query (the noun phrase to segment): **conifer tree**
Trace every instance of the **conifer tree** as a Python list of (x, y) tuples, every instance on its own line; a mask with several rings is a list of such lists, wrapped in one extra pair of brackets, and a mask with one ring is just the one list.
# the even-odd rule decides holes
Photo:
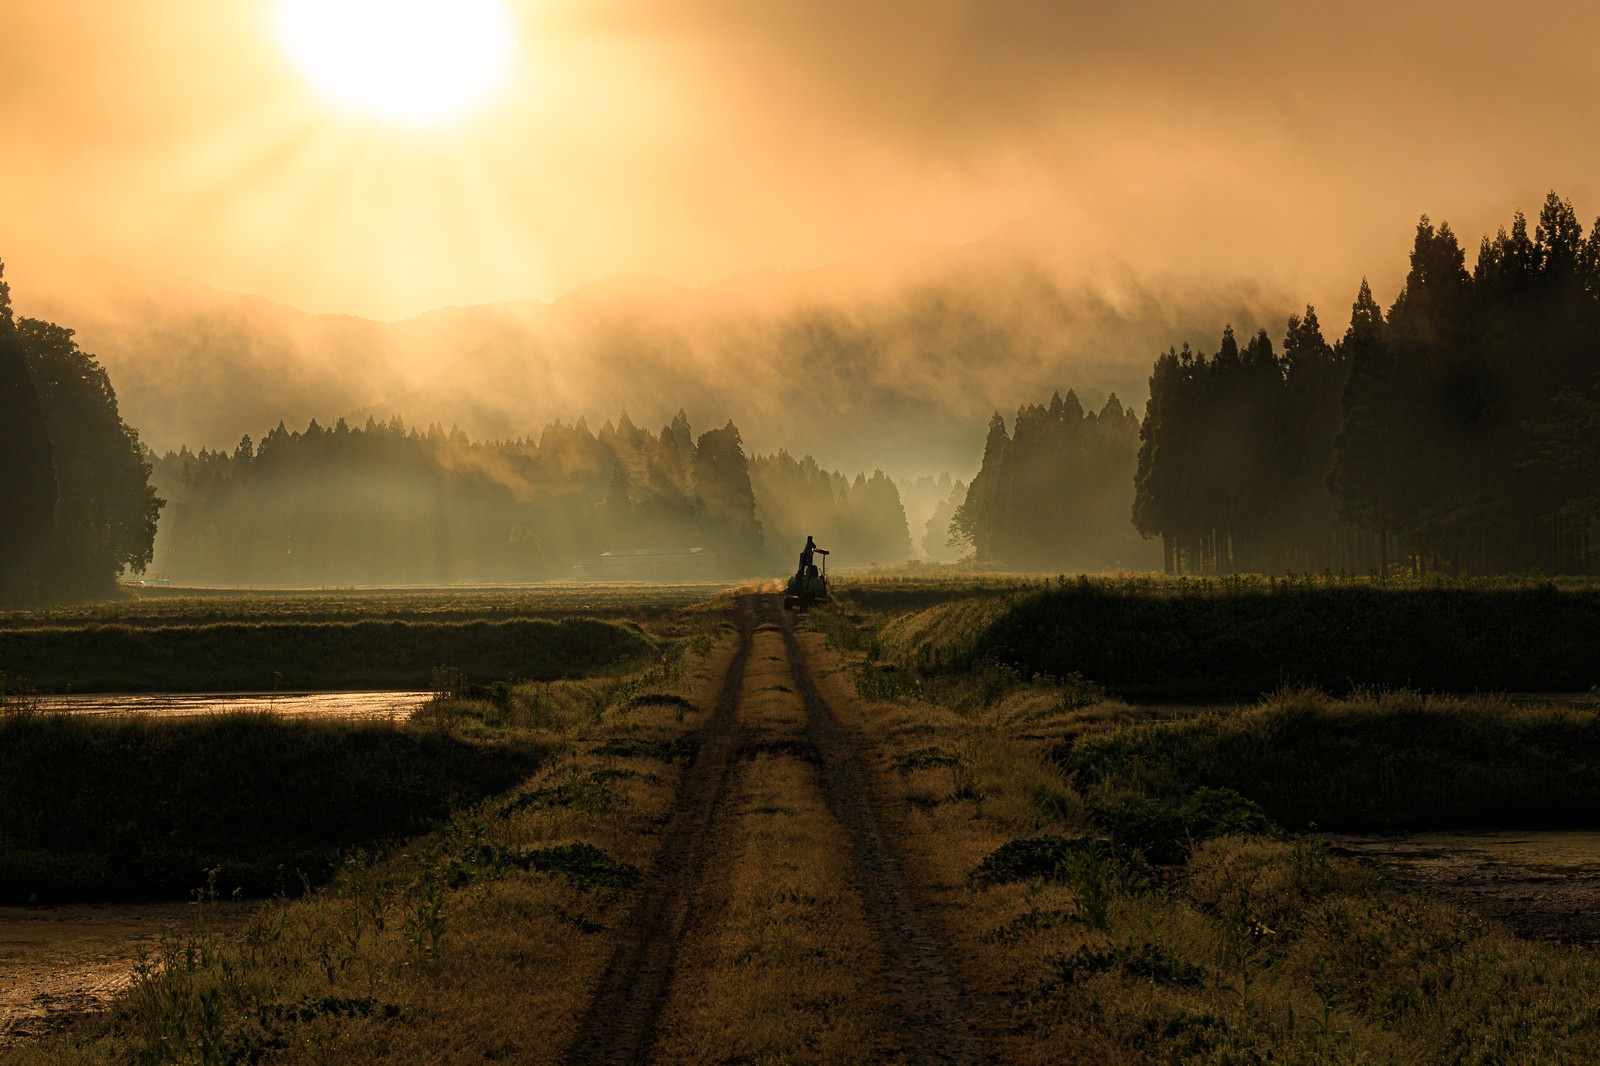
[(10, 301), (9, 285), (4, 281), (4, 264), (0, 261), (0, 604), (40, 595), (39, 553), (54, 526), (58, 492), (52, 446), (43, 408), (17, 333)]

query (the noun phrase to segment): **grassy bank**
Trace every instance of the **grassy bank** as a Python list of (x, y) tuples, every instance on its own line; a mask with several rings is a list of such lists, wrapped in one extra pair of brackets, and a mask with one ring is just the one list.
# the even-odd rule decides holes
[(120, 595), (105, 599), (27, 608), (0, 609), (0, 628), (29, 628), (94, 624), (194, 625), (224, 622), (329, 622), (373, 619), (436, 622), (529, 618), (596, 617), (605, 619), (646, 621), (670, 615), (715, 593), (718, 586), (556, 583), (543, 585), (293, 589), (144, 587), (122, 589)]
[(866, 656), (894, 639), (881, 624), (846, 636), (841, 618), (813, 620), (842, 637), (832, 699), (881, 750), (880, 784), (901, 812), (908, 860), (975, 987), (985, 992), (984, 1023), (1008, 1062), (1235, 1063), (1588, 1062), (1600, 1055), (1600, 1025), (1589, 993), (1600, 974), (1594, 953), (1518, 939), (1478, 915), (1401, 890), (1367, 867), (1333, 856), (1313, 838), (1296, 838), (1273, 821), (1328, 817), (1337, 805), (1397, 825), (1416, 808), (1455, 824), (1501, 823), (1504, 806), (1555, 813), (1568, 803), (1593, 813), (1596, 739), (1592, 711), (1520, 710), (1495, 700), (1430, 700), (1403, 695), (1337, 701), (1311, 694), (1277, 697), (1242, 715), (1201, 715), (1160, 722), (1151, 710), (1096, 698), (1085, 685), (989, 669), (927, 675), (921, 684), (888, 685)]
[(167, 941), (108, 1014), (84, 1018), (72, 1029), (0, 1055), (9, 1064), (300, 1062), (559, 1062), (615, 944), (609, 933), (624, 921), (635, 900), (641, 870), (649, 866), (688, 754), (682, 738), (700, 725), (732, 646), (712, 656), (709, 627), (693, 622), (698, 632), (644, 670), (616, 677), (478, 687), (433, 705), (423, 715), (429, 728), (482, 745), (532, 744), (548, 754), (532, 774), (400, 848), (348, 857), (329, 884), (306, 898), (266, 902), (239, 937), (204, 928)]
[(1164, 722), (1129, 724), (1091, 733), (1057, 750), (1063, 765), (1082, 785), (1105, 793), (1177, 798), (1204, 789), (1228, 788), (1257, 802), (1274, 821), (1297, 830), (1313, 825), (1330, 830), (1600, 828), (1600, 715), (1590, 708), (1519, 707), (1493, 697), (1429, 698), (1413, 693), (1360, 694), (1341, 701), (1306, 690), (1276, 694), (1244, 713), (1211, 713)]
[(1042, 589), (941, 603), (904, 615), (884, 629), (880, 639), (883, 656), (924, 673), (960, 673), (988, 660), (1028, 675), (1083, 676), (1126, 698), (1249, 698), (1287, 686), (1309, 685), (1340, 694), (1367, 686), (1445, 692), (1516, 691), (1584, 691), (1600, 682), (1600, 589), (1545, 586), (1387, 586), (1367, 583), (1231, 581), (1171, 583), (1061, 579)]
[(323, 882), (343, 850), (418, 833), (439, 824), (451, 812), (511, 786), (541, 764), (548, 750), (534, 741), (475, 744), (440, 731), (379, 724), (326, 722), (243, 714), (190, 719), (84, 718), (60, 715), (0, 716), (0, 903), (185, 898), (209, 881), (225, 895), (237, 888), (254, 895), (299, 891), (302, 881)]
[(0, 629), (0, 674), (45, 692), (258, 691), (357, 688), (428, 688), (441, 667), (478, 681), (505, 678), (544, 680), (582, 676), (642, 659), (656, 650), (652, 642), (636, 625), (579, 618), (552, 621), (537, 619), (467, 622), (368, 621), (320, 623), (272, 622), (168, 626), (96, 625)]

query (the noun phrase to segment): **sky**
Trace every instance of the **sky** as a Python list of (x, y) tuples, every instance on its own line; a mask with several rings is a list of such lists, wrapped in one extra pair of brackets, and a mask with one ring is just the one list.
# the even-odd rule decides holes
[(1077, 0), (677, 0), (515, 0), (507, 5), (506, 71), (468, 110), (424, 126), (353, 111), (317, 87), (286, 49), (274, 0), (0, 0), (0, 252), (21, 302), (30, 276), (63, 278), (80, 262), (171, 273), (310, 310), (398, 320), (438, 306), (548, 298), (613, 277), (643, 273), (698, 287), (724, 278), (967, 245), (1014, 247), (1073, 277), (1118, 267), (1150, 276), (1255, 277), (1342, 313), (1363, 274), (1386, 302), (1398, 287), (1412, 228), (1422, 213), (1451, 222), (1470, 250), (1520, 208), (1533, 215), (1550, 189), (1572, 200), (1586, 228), (1600, 209), (1600, 5), (1590, 0), (1129, 3)]

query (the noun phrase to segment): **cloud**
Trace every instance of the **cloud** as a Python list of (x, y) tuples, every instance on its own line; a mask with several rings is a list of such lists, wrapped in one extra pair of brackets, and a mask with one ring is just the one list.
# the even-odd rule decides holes
[(1458, 3), (1089, 3), (1078, 0), (818, 0), (804, 5), (723, 0), (558, 0), (518, 6), (521, 64), (508, 94), (461, 126), (424, 135), (353, 121), (324, 107), (275, 50), (267, 1), (198, 7), (182, 0), (156, 0), (125, 10), (80, 2), (10, 12), (0, 47), (0, 120), (10, 132), (0, 197), (29, 209), (0, 216), (0, 256), (84, 254), (145, 263), (312, 309), (402, 318), (436, 306), (555, 295), (617, 274), (652, 273), (696, 286), (751, 270), (807, 268), (856, 256), (1006, 237), (1062, 273), (1253, 275), (1327, 307), (1344, 301), (1362, 273), (1389, 290), (1412, 223), (1424, 211), (1469, 235), (1491, 230), (1553, 187), (1582, 205), (1598, 202), (1600, 9), (1584, 0)]

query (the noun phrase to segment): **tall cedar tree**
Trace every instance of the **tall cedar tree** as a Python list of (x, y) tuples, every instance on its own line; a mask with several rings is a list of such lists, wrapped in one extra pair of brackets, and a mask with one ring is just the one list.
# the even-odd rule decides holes
[(4, 264), (0, 261), (0, 604), (38, 597), (40, 589), (39, 554), (54, 524), (58, 491), (53, 462), (53, 451), (42, 406), (15, 327), (8, 284), (4, 280)]
[(1551, 192), (1532, 231), (1521, 212), (1493, 238), (1483, 241), (1472, 273), (1451, 227), (1422, 218), (1416, 229), (1405, 284), (1386, 315), (1363, 280), (1343, 339), (1330, 350), (1311, 311), (1290, 319), (1282, 358), (1274, 358), (1264, 334), (1240, 349), (1227, 332), (1215, 357), (1170, 351), (1155, 362), (1136, 475), (1135, 523), (1143, 534), (1163, 536), (1169, 569), (1386, 569), (1391, 565), (1485, 572), (1529, 569), (1593, 571), (1600, 568), (1600, 449), (1593, 443), (1600, 414), (1600, 222), (1585, 236), (1570, 203)]
[(1137, 569), (1147, 565), (1142, 546), (1127, 518), (1134, 494), (1128, 478), (1138, 452), (1138, 421), (1113, 394), (1099, 412), (1085, 412), (1075, 392), (1053, 395), (1048, 404), (1022, 406), (1010, 434), (998, 413), (991, 421), (983, 465), (948, 523), (952, 539), (970, 545), (979, 564), (1028, 570), (1063, 569), (1088, 570)]

